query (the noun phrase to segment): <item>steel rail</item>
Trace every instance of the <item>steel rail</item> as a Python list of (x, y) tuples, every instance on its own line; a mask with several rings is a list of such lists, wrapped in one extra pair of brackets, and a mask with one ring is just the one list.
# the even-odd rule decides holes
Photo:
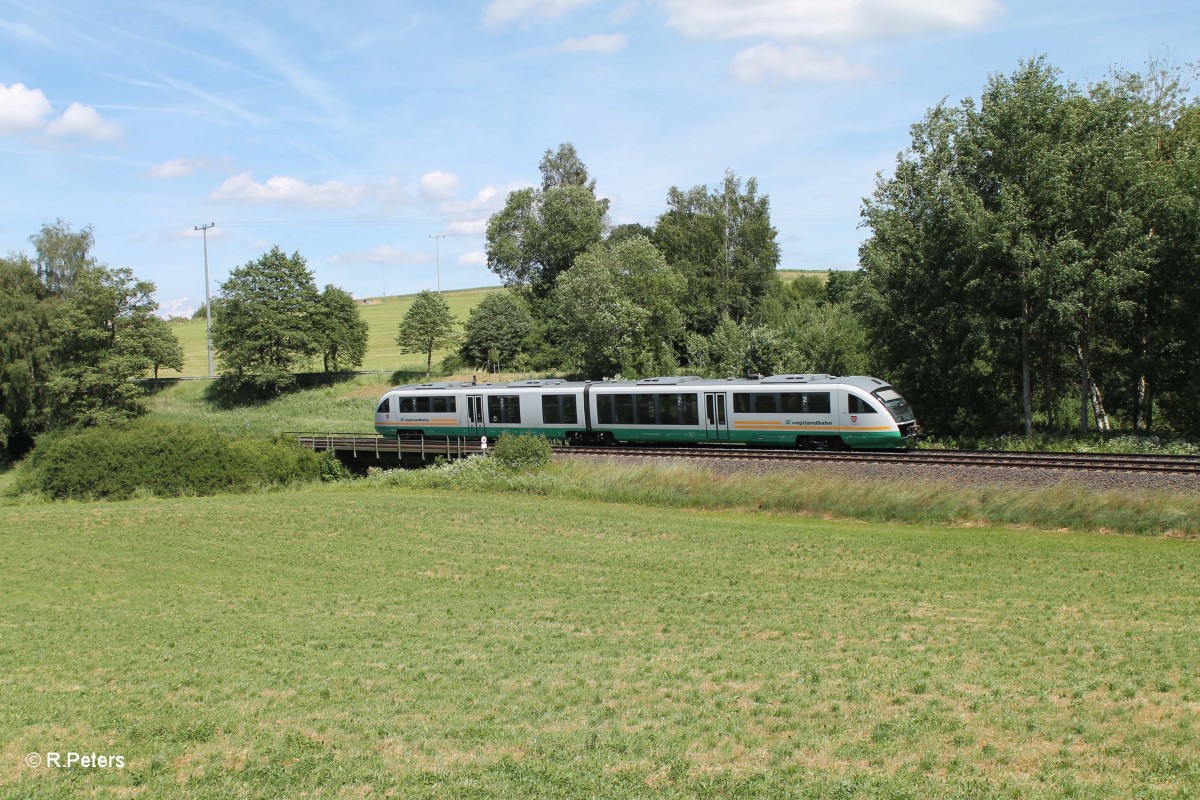
[(685, 448), (567, 447), (557, 451), (569, 455), (606, 455), (616, 457), (668, 457), (698, 459), (717, 458), (745, 460), (807, 462), (834, 462), (838, 461), (920, 465), (938, 465), (972, 467), (1002, 467), (1036, 469), (1060, 469), (1119, 472), (1151, 472), (1185, 474), (1200, 474), (1200, 459), (1192, 457), (1120, 454), (1023, 453), (988, 451), (912, 451), (890, 452), (854, 451), (801, 451), (727, 447), (713, 448)]

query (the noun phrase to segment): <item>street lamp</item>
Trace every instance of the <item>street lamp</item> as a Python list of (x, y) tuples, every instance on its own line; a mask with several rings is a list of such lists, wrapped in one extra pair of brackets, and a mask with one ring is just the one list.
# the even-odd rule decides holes
[(429, 238), (433, 238), (435, 241), (435, 266), (437, 278), (437, 290), (440, 294), (440, 239), (447, 235), (443, 233), (429, 235)]
[(209, 287), (209, 273), (207, 251), (207, 230), (215, 226), (215, 222), (206, 225), (194, 226), (194, 230), (202, 231), (204, 243), (205, 292), (207, 357), (208, 365), (208, 374), (210, 378), (214, 376), (213, 363), (211, 329), (212, 308)]

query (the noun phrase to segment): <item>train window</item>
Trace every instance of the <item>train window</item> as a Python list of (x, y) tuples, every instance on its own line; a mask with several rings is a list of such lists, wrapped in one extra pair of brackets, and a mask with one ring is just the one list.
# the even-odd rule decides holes
[(572, 395), (545, 395), (541, 398), (543, 422), (547, 424), (577, 424), (576, 397)]
[(779, 409), (779, 398), (777, 394), (771, 393), (759, 393), (754, 395), (754, 411), (757, 413), (778, 413)]
[(615, 422), (619, 424), (635, 424), (634, 400), (634, 396), (629, 394), (623, 394), (613, 396), (615, 411)]
[(897, 422), (904, 422), (911, 421), (915, 418), (911, 409), (906, 402), (903, 397), (890, 388), (885, 388), (875, 392), (874, 395), (882, 401), (886, 410), (889, 411)]
[(415, 411), (418, 413), (430, 413), (430, 398), (427, 396), (423, 396), (415, 398)]
[(561, 414), (560, 396), (550, 395), (541, 396), (542, 418), (543, 424), (558, 424), (562, 423)]
[(735, 393), (733, 397), (734, 401), (734, 413), (751, 413), (752, 395), (744, 393)]
[(663, 394), (658, 396), (658, 423), (664, 425), (678, 425), (680, 416), (680, 395), (676, 394)]
[(377, 414), (386, 414), (390, 412), (390, 398), (384, 398), (377, 409)]
[(411, 397), (404, 397), (399, 399), (399, 413), (415, 413), (415, 398)]
[(491, 423), (506, 424), (513, 424), (521, 422), (519, 395), (493, 395), (488, 397), (488, 418)]
[(870, 414), (877, 413), (876, 409), (864, 400), (852, 394), (848, 394), (848, 411), (852, 414)]
[(698, 395), (692, 394), (686, 394), (681, 396), (680, 409), (680, 424), (685, 425), (699, 425), (699, 406)]
[(645, 425), (655, 425), (659, 423), (657, 412), (656, 396), (652, 394), (638, 394), (636, 397), (636, 411), (638, 424)]
[(807, 404), (806, 413), (824, 414), (828, 414), (832, 413), (831, 397), (829, 392), (823, 393), (805, 393), (805, 401)]
[(597, 420), (599, 424), (611, 424), (615, 422), (615, 414), (612, 395), (597, 395)]
[(430, 402), (430, 410), (433, 412), (440, 412), (445, 413), (450, 412), (454, 412), (456, 409), (455, 397), (451, 396), (434, 396), (429, 398)]

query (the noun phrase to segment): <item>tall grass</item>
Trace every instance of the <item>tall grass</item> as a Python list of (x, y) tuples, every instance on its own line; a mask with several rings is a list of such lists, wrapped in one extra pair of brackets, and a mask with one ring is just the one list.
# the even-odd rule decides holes
[(421, 470), (388, 472), (368, 480), (368, 485), (383, 484), (416, 488), (506, 492), (671, 508), (725, 509), (826, 516), (875, 522), (898, 522), (943, 525), (1002, 525), (1148, 535), (1200, 536), (1200, 494), (1137, 493), (1120, 491), (1100, 492), (1065, 483), (1035, 490), (1000, 486), (964, 487), (941, 483), (885, 479), (857, 480), (816, 472), (724, 473), (689, 465), (630, 465), (600, 462), (562, 461), (547, 469), (518, 472), (498, 467), (491, 458), (484, 456)]
[(1011, 435), (966, 438), (938, 437), (927, 438), (921, 442), (922, 449), (959, 449), (1022, 452), (1063, 452), (1132, 454), (1200, 455), (1200, 442), (1180, 436), (1121, 433), (1100, 434), (1056, 433), (1055, 434)]

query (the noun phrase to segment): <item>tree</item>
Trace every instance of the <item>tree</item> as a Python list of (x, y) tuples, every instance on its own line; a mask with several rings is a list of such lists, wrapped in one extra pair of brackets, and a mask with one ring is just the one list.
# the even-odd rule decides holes
[(745, 183), (731, 171), (727, 171), (719, 187), (710, 193), (706, 186), (697, 186), (685, 192), (673, 186), (667, 194), (668, 210), (657, 219), (654, 241), (669, 263), (687, 278), (688, 298), (685, 313), (690, 327), (704, 334), (712, 332), (723, 314), (737, 322), (750, 316), (777, 278), (779, 247), (775, 240), (777, 233), (770, 222), (768, 196), (758, 194), (757, 180), (750, 178)]
[(76, 233), (64, 219), (58, 218), (55, 223), (45, 223), (37, 235), (29, 237), (36, 250), (34, 263), (38, 277), (53, 295), (69, 294), (78, 274), (97, 266), (97, 261), (91, 253), (94, 243), (93, 227), (87, 226)]
[(601, 258), (581, 258), (574, 268), (560, 275), (552, 294), (550, 306), (554, 313), (553, 328), (564, 354), (577, 370), (590, 378), (612, 377), (632, 368), (635, 360), (636, 341), (648, 315), (625, 296), (616, 277)]
[(431, 373), (432, 355), (434, 350), (453, 344), (456, 340), (454, 329), (456, 321), (443, 297), (429, 290), (423, 290), (414, 300), (412, 305), (405, 314), (399, 326), (399, 333), (396, 339), (403, 353), (422, 353), (426, 355), (426, 377)]
[(320, 297), (318, 316), (316, 320), (324, 372), (353, 369), (361, 365), (365, 356), (368, 337), (368, 325), (361, 317), (358, 304), (348, 292), (330, 284), (325, 287)]
[(540, 312), (540, 303), (551, 291), (558, 275), (571, 268), (576, 257), (601, 239), (607, 226), (607, 202), (595, 198), (594, 185), (571, 145), (561, 145), (557, 155), (547, 152), (542, 161), (543, 185), (540, 189), (520, 189), (509, 194), (504, 208), (491, 217), (488, 224), (486, 250), (489, 268), (503, 279), (505, 285), (516, 288), (532, 301), (535, 313)]
[(580, 370), (594, 378), (617, 374), (638, 375), (673, 373), (678, 365), (674, 346), (682, 343), (685, 327), (680, 307), (686, 290), (686, 281), (678, 271), (667, 265), (661, 254), (647, 238), (639, 236), (614, 243), (599, 243), (580, 256), (572, 270), (561, 275), (551, 297), (556, 323), (554, 327), (566, 351), (573, 355)]
[(86, 425), (110, 424), (145, 414), (144, 392), (129, 380), (146, 372), (153, 366), (144, 332), (158, 304), (153, 300), (154, 283), (136, 279), (131, 270), (96, 266), (75, 272), (70, 295), (52, 321), (54, 371), (47, 383), (50, 412), (54, 423), (65, 426), (80, 423)]
[[(1012, 401), (1018, 390), (1011, 367), (1015, 353), (1010, 332), (1003, 329), (992, 283), (980, 276), (980, 245), (985, 242), (982, 201), (973, 190), (958, 150), (965, 141), (973, 106), (968, 102), (958, 109), (939, 104), (912, 128), (911, 148), (898, 156), (892, 178), (878, 177), (874, 195), (864, 203), (863, 220), (872, 233), (860, 250), (862, 272), (853, 307), (867, 326), (871, 351), (884, 375), (920, 407), (924, 425), (934, 432), (966, 434), (1010, 429), (1015, 420)], [(1022, 303), (1018, 291), (1008, 291), (1028, 313), (1032, 307)]]
[(969, 98), (956, 109), (938, 105), (913, 130), (913, 147), (899, 157), (893, 178), (880, 178), (862, 213), (872, 234), (861, 250), (863, 273), (854, 301), (869, 325), (873, 355), (919, 406), (931, 429), (955, 433), (994, 433), (1009, 429), (1015, 412), (1027, 434), (1032, 432), (1039, 399), (1043, 423), (1053, 428), (1061, 400), (1074, 393), (1080, 429), (1109, 426), (1106, 396), (1130, 411), (1135, 426), (1152, 416), (1151, 386), (1169, 385), (1197, 348), (1185, 345), (1199, 308), (1185, 299), (1195, 295), (1197, 200), (1190, 147), (1173, 154), (1170, 141), (1185, 129), (1185, 104), (1152, 99), (1171, 85), (1120, 74), (1084, 90), (1061, 82), (1057, 71), (1040, 58), (1021, 63), (1012, 76), (992, 75), (978, 109)]
[(48, 400), (45, 387), (53, 368), (50, 324), (57, 307), (29, 261), (21, 256), (7, 259), (0, 257), (0, 449), (11, 455), (20, 455), (32, 446), (34, 436), (44, 428), (48, 421)]
[[(580, 158), (573, 144), (568, 142), (560, 144), (557, 151), (546, 150), (539, 165), (539, 170), (542, 176), (542, 191), (546, 192), (559, 187), (572, 186), (584, 188), (594, 195), (596, 182), (589, 179), (587, 167)], [(602, 200), (605, 209), (607, 211), (607, 200)]]
[(221, 298), (214, 305), (212, 336), (222, 375), (251, 383), (276, 394), (295, 383), (295, 373), (322, 349), (317, 319), (320, 315), (320, 298), (304, 258), (297, 252), (289, 256), (276, 246), (256, 260), (234, 270), (221, 286)]
[(464, 338), (459, 354), (467, 363), (476, 366), (485, 366), (491, 371), (499, 372), (501, 363), (510, 364), (523, 349), (527, 338), (534, 328), (534, 321), (526, 303), (513, 292), (505, 291), (487, 295), (471, 312), (465, 325)]
[(183, 368), (184, 351), (170, 324), (158, 316), (151, 315), (145, 318), (142, 326), (133, 333), (140, 339), (140, 345), (151, 363), (155, 385), (157, 385), (160, 369), (166, 368), (181, 372)]

